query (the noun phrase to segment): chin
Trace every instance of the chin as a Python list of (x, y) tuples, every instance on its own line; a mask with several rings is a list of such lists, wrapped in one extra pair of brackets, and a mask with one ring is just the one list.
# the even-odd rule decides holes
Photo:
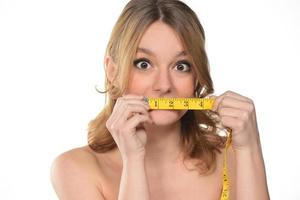
[(150, 115), (155, 125), (161, 126), (170, 125), (178, 122), (185, 113), (187, 111), (180, 110), (182, 111), (174, 110), (152, 110), (151, 112), (150, 110)]

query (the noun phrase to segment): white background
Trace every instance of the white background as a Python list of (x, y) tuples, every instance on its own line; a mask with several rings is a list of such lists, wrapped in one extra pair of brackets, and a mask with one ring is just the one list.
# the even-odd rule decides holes
[[(102, 63), (105, 47), (113, 25), (127, 1), (113, 1), (79, 0), (0, 0), (0, 155), (0, 199), (7, 200), (28, 199), (32, 200), (57, 199), (50, 183), (49, 174), (52, 161), (60, 153), (86, 144), (88, 122), (96, 116), (104, 105), (104, 95), (98, 94), (94, 89), (95, 85), (103, 86), (104, 71)], [(270, 193), (273, 200), (293, 200), (300, 199), (300, 191), (299, 130), (298, 126), (299, 100), (298, 92), (300, 59), (300, 0), (254, 0), (250, 1), (232, 0), (223, 1), (211, 0), (202, 1), (196, 0), (186, 0), (187, 4), (195, 10), (206, 32), (207, 40), (207, 50), (211, 66), (211, 71), (217, 96), (227, 90), (232, 90), (253, 99), (256, 106)]]

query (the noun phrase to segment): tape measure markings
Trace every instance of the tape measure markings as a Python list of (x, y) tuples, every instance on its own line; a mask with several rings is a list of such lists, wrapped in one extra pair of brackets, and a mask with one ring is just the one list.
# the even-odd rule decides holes
[(147, 101), (150, 107), (150, 109), (156, 109), (165, 110), (169, 109), (178, 110), (205, 110), (212, 109), (214, 101), (214, 99), (212, 98), (147, 98)]

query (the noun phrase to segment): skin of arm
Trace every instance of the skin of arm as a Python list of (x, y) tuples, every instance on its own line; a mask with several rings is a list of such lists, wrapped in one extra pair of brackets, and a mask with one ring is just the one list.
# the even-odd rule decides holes
[(152, 123), (148, 111), (150, 109), (143, 99), (143, 96), (129, 95), (125, 95), (125, 96), (118, 98), (113, 111), (106, 124), (107, 127), (117, 144), (122, 157), (123, 165), (121, 178), (119, 191), (118, 200), (150, 200), (150, 195), (145, 168), (145, 155), (146, 133), (144, 129), (138, 126), (139, 124), (149, 122), (147, 123)]
[(147, 178), (145, 170), (145, 163), (143, 159), (138, 159), (140, 160), (132, 160), (124, 161), (123, 164), (123, 168), (120, 185), (119, 194), (118, 200), (125, 200), (129, 199), (134, 200), (150, 200), (149, 186), (148, 185)]
[(252, 100), (248, 98), (231, 91), (228, 91), (217, 97), (216, 97), (213, 110), (219, 113), (222, 125), (231, 129), (232, 139), (232, 149), (234, 154), (235, 184), (235, 188), (231, 190), (234, 192), (233, 196), (239, 200), (266, 200), (270, 199), (267, 184), (264, 162), (262, 152), (257, 124), (254, 104)]
[(236, 185), (238, 186), (236, 189), (236, 195), (237, 199), (242, 200), (250, 200), (254, 199), (261, 200), (268, 200), (270, 199), (268, 191), (266, 178), (265, 169), (261, 148), (259, 144), (258, 144), (250, 149), (244, 150), (235, 150), (236, 166)]

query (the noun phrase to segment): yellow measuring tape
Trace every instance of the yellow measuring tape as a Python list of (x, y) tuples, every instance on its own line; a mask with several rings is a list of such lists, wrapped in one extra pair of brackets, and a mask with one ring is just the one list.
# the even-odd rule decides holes
[(171, 110), (169, 109), (182, 110), (203, 110), (212, 109), (213, 104), (215, 99), (211, 98), (147, 98), (147, 102), (149, 103), (150, 109)]
[[(213, 98), (146, 98), (148, 99), (144, 99), (149, 103), (150, 109), (157, 110), (211, 110), (213, 106), (215, 99)], [(231, 132), (228, 132), (225, 150), (223, 165), (223, 186), (221, 196), (221, 200), (228, 200), (229, 198), (229, 180), (227, 164), (227, 151), (230, 145), (231, 141)]]
[(231, 131), (228, 131), (227, 134), (228, 134), (227, 137), (225, 149), (224, 159), (223, 164), (223, 185), (221, 197), (221, 200), (228, 200), (229, 198), (229, 178), (227, 164), (227, 151), (231, 143), (232, 139), (232, 135)]

